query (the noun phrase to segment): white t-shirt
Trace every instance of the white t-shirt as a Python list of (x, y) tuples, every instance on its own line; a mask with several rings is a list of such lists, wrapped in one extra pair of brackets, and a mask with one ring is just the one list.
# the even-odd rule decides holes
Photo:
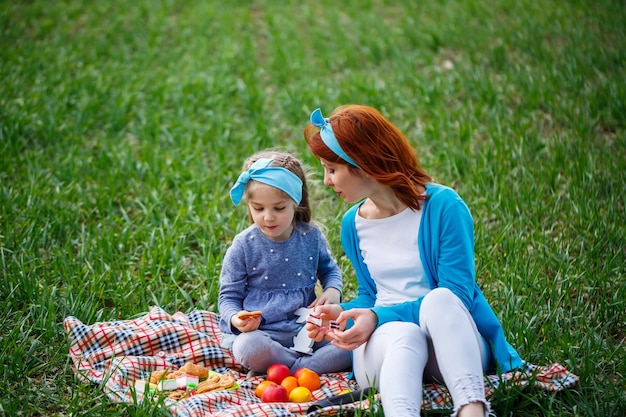
[(422, 215), (422, 210), (416, 211), (408, 208), (397, 214), (387, 218), (370, 220), (362, 217), (357, 213), (355, 223), (362, 255), (371, 275), (377, 286), (377, 299), (375, 305), (393, 305), (407, 301), (412, 301), (425, 295), (430, 291), (430, 287), (425, 276), (417, 244), (417, 238)]

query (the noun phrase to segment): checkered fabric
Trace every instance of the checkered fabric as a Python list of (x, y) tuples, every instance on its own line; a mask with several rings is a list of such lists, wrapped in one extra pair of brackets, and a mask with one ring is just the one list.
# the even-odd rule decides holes
[[(166, 398), (163, 403), (174, 416), (189, 417), (219, 417), (223, 416), (242, 417), (291, 417), (307, 415), (307, 410), (314, 402), (332, 397), (347, 389), (355, 390), (359, 388), (346, 372), (321, 375), (322, 387), (313, 392), (313, 401), (305, 403), (262, 403), (253, 392), (263, 376), (247, 377), (247, 370), (237, 363), (229, 350), (220, 347), (219, 315), (211, 311), (195, 310), (188, 314), (180, 312), (170, 315), (160, 308), (156, 307), (141, 318), (97, 323), (87, 326), (72, 316), (65, 318), (64, 325), (70, 341), (70, 355), (77, 378), (83, 382), (99, 384), (111, 401), (132, 403), (142, 401), (142, 397), (131, 388), (138, 379), (148, 379), (152, 372), (165, 368), (177, 369), (189, 360), (220, 373), (230, 372), (237, 380), (239, 388), (235, 390), (214, 391), (189, 397), (177, 402)], [(546, 391), (558, 391), (574, 386), (578, 381), (578, 377), (559, 364), (544, 366), (526, 364), (523, 369), (499, 375), (489, 375), (485, 377), (485, 386), (488, 397), (497, 391), (511, 385), (520, 386), (531, 385)], [(423, 410), (452, 410), (452, 403), (445, 385), (423, 385)], [(310, 412), (309, 417), (333, 416), (358, 408), (368, 408), (371, 402), (380, 402), (378, 395), (360, 402), (323, 408)]]

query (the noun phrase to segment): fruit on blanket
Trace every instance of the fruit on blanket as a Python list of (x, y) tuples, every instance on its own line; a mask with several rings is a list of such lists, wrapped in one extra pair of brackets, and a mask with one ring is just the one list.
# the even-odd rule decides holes
[(290, 392), (289, 397), (289, 401), (297, 403), (307, 402), (312, 400), (312, 396), (311, 391), (307, 388), (303, 386), (300, 386), (295, 388)]
[(277, 384), (269, 384), (265, 389), (262, 395), (261, 400), (264, 402), (289, 402), (289, 396), (285, 387)]
[(319, 376), (316, 372), (309, 369), (303, 369), (299, 374), (297, 378), (299, 386), (308, 388), (311, 392), (312, 391), (319, 389), (321, 385), (321, 381)]
[(308, 369), (309, 368), (299, 368), (298, 369), (294, 371), (292, 375), (296, 378), (298, 378), (300, 374), (304, 369)]
[(283, 381), (282, 380), (291, 374), (289, 367), (283, 364), (279, 363), (275, 363), (270, 365), (267, 369), (267, 379), (276, 383), (279, 384)]
[(288, 394), (295, 388), (298, 387), (298, 379), (293, 376), (288, 376), (284, 378), (280, 384), (280, 385), (284, 386), (287, 390)]
[(266, 380), (258, 384), (255, 390), (255, 393), (258, 398), (262, 398), (263, 393), (268, 386), (271, 385), (276, 385), (276, 383), (272, 381)]

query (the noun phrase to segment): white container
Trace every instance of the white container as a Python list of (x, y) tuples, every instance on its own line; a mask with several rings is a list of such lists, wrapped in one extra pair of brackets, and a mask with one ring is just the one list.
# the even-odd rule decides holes
[(152, 384), (144, 380), (136, 380), (134, 385), (136, 393), (140, 394), (144, 394), (147, 390), (149, 395), (150, 391), (152, 391), (152, 393), (156, 393), (157, 388), (158, 388), (156, 384)]
[(190, 375), (186, 374), (182, 376), (181, 376), (176, 379), (177, 385), (178, 388), (189, 389), (195, 389), (195, 387), (197, 387), (199, 380), (198, 376)]
[(158, 389), (161, 391), (172, 391), (178, 389), (178, 383), (176, 379), (172, 379), (170, 380), (163, 380), (158, 382)]

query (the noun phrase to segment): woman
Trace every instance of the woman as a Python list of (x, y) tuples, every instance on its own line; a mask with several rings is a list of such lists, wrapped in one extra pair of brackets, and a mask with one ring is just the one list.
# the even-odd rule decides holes
[(483, 374), (490, 367), (505, 372), (523, 365), (520, 356), (506, 341), (501, 324), (480, 290), (475, 280), (473, 220), (467, 206), (453, 189), (435, 183), (421, 167), (417, 157), (404, 135), (374, 108), (360, 105), (348, 105), (337, 108), (329, 118), (324, 118), (318, 108), (311, 114), (311, 123), (304, 132), (309, 148), (324, 167), (324, 184), (331, 187), (346, 203), (357, 203), (344, 215), (341, 233), (342, 245), (356, 272), (358, 287), (356, 299), (336, 305), (317, 306), (315, 310), (322, 318), (339, 322), (341, 330), (308, 324), (309, 335), (317, 340), (328, 339), (336, 346), (353, 351), (354, 378), (361, 387), (375, 386), (379, 389), (385, 417), (420, 415), (423, 382), (440, 381), (446, 384), (454, 404), (454, 416), (485, 416), (491, 411), (485, 396)]

